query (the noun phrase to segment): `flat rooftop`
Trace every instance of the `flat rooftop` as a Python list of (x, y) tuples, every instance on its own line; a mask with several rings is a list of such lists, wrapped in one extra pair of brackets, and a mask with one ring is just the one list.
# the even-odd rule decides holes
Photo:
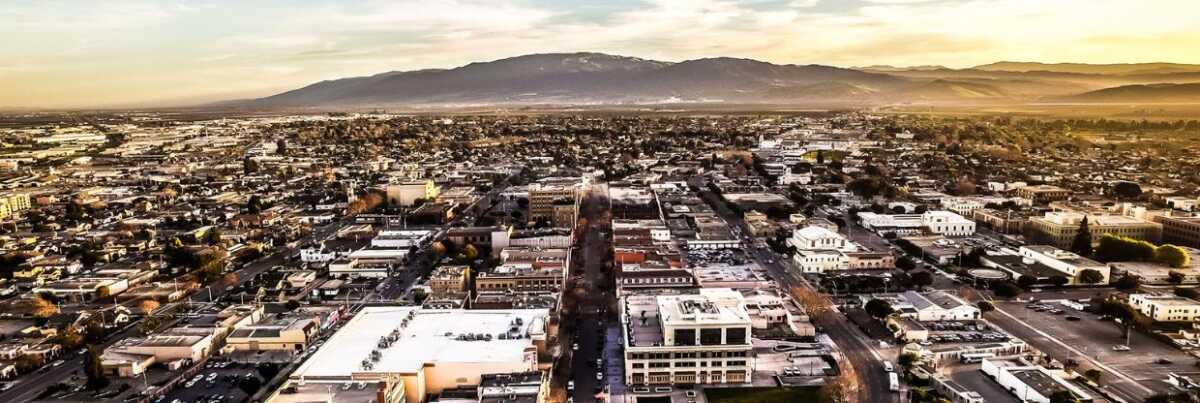
[[(532, 338), (545, 338), (546, 309), (487, 310), (425, 309), (414, 307), (368, 307), (361, 311), (335, 334), (294, 373), (293, 377), (338, 379), (347, 378), (356, 373), (415, 373), (427, 364), (440, 362), (463, 363), (479, 363), (522, 362), (527, 360), (526, 350), (534, 347)], [(373, 351), (378, 351), (378, 356), (369, 369), (361, 365), (365, 360), (369, 361)], [(396, 340), (386, 347), (380, 347), (381, 340), (394, 335)], [(464, 338), (467, 334), (477, 336)]]

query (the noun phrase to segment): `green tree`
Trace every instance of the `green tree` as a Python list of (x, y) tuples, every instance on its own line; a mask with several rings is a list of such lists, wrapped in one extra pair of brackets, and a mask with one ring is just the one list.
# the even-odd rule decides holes
[(1020, 287), (1010, 282), (998, 282), (993, 285), (993, 291), (998, 297), (1007, 298), (1013, 298), (1021, 294), (1022, 291)]
[(1017, 280), (1017, 284), (1023, 288), (1029, 289), (1037, 284), (1038, 280), (1035, 276), (1027, 274), (1022, 274), (1024, 275), (1019, 276)]
[(1079, 277), (1079, 282), (1086, 284), (1096, 284), (1102, 282), (1104, 279), (1104, 275), (1097, 270), (1093, 269), (1086, 269), (1081, 271)]
[(933, 284), (934, 279), (932, 274), (928, 271), (919, 271), (912, 274), (911, 279), (912, 279), (912, 283), (920, 289)]
[(1071, 251), (1082, 256), (1090, 256), (1093, 252), (1091, 233), (1090, 232), (1088, 218), (1085, 216), (1082, 220), (1075, 236), (1072, 242)]
[(898, 357), (898, 364), (902, 367), (910, 367), (918, 361), (919, 357), (915, 353), (909, 352), (905, 352)]
[(1171, 270), (1168, 274), (1168, 282), (1172, 284), (1177, 285), (1181, 284), (1185, 280), (1185, 276), (1182, 272)]
[(253, 174), (259, 171), (260, 169), (259, 163), (255, 160), (248, 157), (243, 160), (243, 173), (247, 175)]
[(1186, 267), (1189, 263), (1190, 259), (1190, 255), (1180, 247), (1168, 244), (1157, 247), (1153, 254), (1154, 261), (1171, 267), (1178, 268)]
[(252, 214), (261, 212), (264, 206), (260, 196), (258, 195), (252, 195), (249, 199), (247, 203), (247, 211)]
[(1061, 275), (1056, 275), (1049, 278), (1049, 283), (1054, 286), (1059, 287), (1064, 286), (1068, 284), (1070, 280), (1066, 277)]
[(1099, 370), (1092, 368), (1094, 369), (1089, 369), (1084, 372), (1084, 376), (1094, 382), (1099, 383), (1102, 377), (1103, 373)]
[(991, 303), (987, 301), (980, 301), (976, 304), (981, 313), (985, 313), (990, 312), (995, 310), (995, 306)]
[(873, 317), (878, 318), (883, 318), (894, 312), (894, 310), (888, 302), (880, 299), (871, 299), (866, 303), (864, 308), (867, 313)]
[(1140, 285), (1140, 281), (1138, 278), (1128, 274), (1126, 274), (1116, 281), (1114, 284), (1115, 287), (1120, 290), (1131, 290), (1135, 289)]
[(1078, 403), (1079, 401), (1072, 392), (1065, 390), (1059, 390), (1052, 393), (1049, 397), (1050, 403)]

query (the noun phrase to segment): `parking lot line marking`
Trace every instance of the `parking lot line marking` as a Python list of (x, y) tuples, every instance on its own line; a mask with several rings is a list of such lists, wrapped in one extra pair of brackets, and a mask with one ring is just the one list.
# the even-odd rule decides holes
[(1090, 357), (1078, 350), (1066, 344), (1054, 337), (1034, 327), (1001, 309), (997, 307), (994, 311), (1000, 313), (1018, 323), (1028, 328), (1038, 334), (1072, 352), (1076, 355), (1083, 358), (1097, 366), (1131, 383), (1145, 392), (1149, 394), (1155, 394), (1153, 390), (1141, 384), (1136, 380), (1113, 368)]

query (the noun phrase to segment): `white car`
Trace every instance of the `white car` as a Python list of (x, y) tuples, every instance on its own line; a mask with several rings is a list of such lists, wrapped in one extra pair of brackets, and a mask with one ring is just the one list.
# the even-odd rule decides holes
[(1130, 351), (1131, 349), (1129, 346), (1125, 345), (1114, 345), (1112, 348), (1113, 351), (1120, 351), (1118, 352)]
[(567, 390), (574, 390), (575, 386), (574, 382), (573, 380), (569, 380), (567, 386)]
[(597, 381), (602, 381), (603, 379), (603, 373), (599, 372), (597, 372), (596, 377)]

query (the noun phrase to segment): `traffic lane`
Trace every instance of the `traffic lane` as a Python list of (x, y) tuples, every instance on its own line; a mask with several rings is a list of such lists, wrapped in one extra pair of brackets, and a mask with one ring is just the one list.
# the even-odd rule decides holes
[(572, 394), (577, 402), (581, 403), (595, 401), (594, 397), (599, 383), (596, 378), (596, 373), (600, 370), (596, 365), (596, 360), (600, 357), (601, 339), (598, 334), (598, 328), (595, 318), (589, 317), (581, 317), (576, 332), (576, 342), (579, 346), (578, 350), (573, 349), (572, 372), (575, 388)]

